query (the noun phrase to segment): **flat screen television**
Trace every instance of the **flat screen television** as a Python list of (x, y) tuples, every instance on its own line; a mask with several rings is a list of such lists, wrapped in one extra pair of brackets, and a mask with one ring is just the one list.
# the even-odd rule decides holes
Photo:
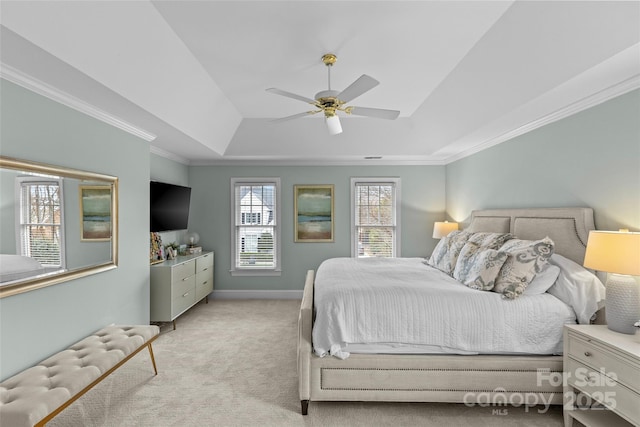
[(188, 229), (188, 223), (191, 188), (177, 185), (153, 181), (150, 181), (150, 231), (155, 232)]

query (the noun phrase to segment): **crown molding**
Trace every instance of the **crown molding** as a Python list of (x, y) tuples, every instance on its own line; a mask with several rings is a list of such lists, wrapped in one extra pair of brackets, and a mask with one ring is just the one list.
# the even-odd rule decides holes
[(289, 158), (291, 159), (281, 158), (238, 158), (240, 157), (203, 160), (194, 160), (189, 163), (192, 166), (438, 166), (445, 165), (444, 160), (435, 160), (415, 157), (397, 158), (386, 158), (383, 155), (381, 159), (345, 158), (327, 159)]
[(63, 105), (87, 115), (149, 142), (153, 141), (157, 136), (129, 123), (86, 102), (35, 78), (4, 63), (0, 63), (0, 78), (7, 80), (28, 90), (43, 96)]
[(188, 166), (191, 164), (189, 160), (170, 152), (164, 150), (153, 145), (150, 145), (150, 151), (151, 153), (179, 163), (184, 164)]
[(640, 74), (639, 74), (595, 93), (540, 118), (532, 121), (517, 128), (490, 139), (481, 142), (466, 150), (445, 159), (444, 164), (448, 164), (474, 154), (532, 131), (590, 108), (636, 89), (640, 88)]

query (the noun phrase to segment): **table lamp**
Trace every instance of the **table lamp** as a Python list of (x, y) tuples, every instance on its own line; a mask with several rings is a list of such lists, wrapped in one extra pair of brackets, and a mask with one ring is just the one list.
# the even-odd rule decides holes
[(433, 233), (432, 237), (436, 239), (440, 239), (444, 237), (453, 231), (458, 230), (458, 223), (445, 221), (443, 222), (435, 222), (434, 225)]
[(627, 334), (635, 334), (636, 330), (634, 323), (640, 319), (640, 286), (632, 276), (640, 276), (640, 233), (624, 231), (590, 231), (583, 265), (588, 268), (609, 273), (606, 282), (606, 292), (605, 311), (608, 328), (614, 331)]

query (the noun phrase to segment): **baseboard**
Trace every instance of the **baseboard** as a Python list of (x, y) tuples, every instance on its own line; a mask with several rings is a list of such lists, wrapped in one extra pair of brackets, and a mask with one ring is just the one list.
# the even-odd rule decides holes
[(214, 290), (212, 294), (213, 299), (297, 299), (302, 300), (303, 290)]

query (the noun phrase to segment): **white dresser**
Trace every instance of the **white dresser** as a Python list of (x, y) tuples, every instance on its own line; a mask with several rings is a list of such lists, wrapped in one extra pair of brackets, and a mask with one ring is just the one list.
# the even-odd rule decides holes
[(175, 330), (175, 319), (202, 299), (208, 300), (208, 295), (213, 291), (214, 261), (214, 252), (204, 252), (194, 255), (180, 256), (173, 260), (168, 260), (151, 266), (150, 283), (151, 302), (150, 307), (150, 322), (172, 322)]
[(640, 426), (640, 334), (632, 335), (621, 334), (610, 330), (604, 325), (565, 325), (564, 334), (564, 415), (565, 427), (572, 427), (574, 419), (587, 426)]

